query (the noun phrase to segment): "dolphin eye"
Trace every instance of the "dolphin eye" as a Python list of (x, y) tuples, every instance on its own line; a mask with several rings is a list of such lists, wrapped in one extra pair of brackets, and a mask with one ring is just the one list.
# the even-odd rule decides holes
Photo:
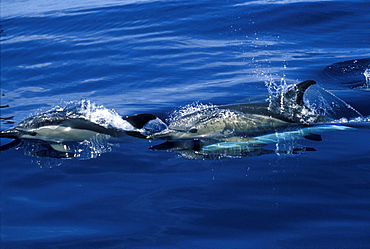
[(197, 133), (198, 131), (198, 129), (194, 128), (193, 128), (188, 131), (191, 133)]

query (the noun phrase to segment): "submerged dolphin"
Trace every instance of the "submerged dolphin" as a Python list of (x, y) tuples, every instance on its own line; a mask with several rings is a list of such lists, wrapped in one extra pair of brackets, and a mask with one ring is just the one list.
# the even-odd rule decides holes
[[(228, 105), (215, 108), (209, 108), (192, 113), (182, 117), (169, 124), (166, 129), (148, 136), (149, 139), (179, 140), (190, 139), (209, 139), (219, 141), (237, 141), (288, 129), (295, 129), (313, 123), (322, 122), (326, 121), (325, 117), (318, 114), (313, 111), (304, 104), (303, 95), (309, 86), (316, 84), (314, 80), (307, 80), (296, 85), (270, 102), (254, 104)], [(311, 138), (318, 141), (319, 138), (307, 133), (307, 138)]]
[[(10, 130), (5, 130), (0, 132), (0, 138), (21, 139), (35, 139), (49, 142), (53, 149), (63, 152), (69, 152), (68, 146), (63, 143), (68, 142), (80, 142), (85, 140), (89, 141), (103, 139), (118, 138), (123, 136), (128, 133), (131, 135), (144, 137), (146, 136), (141, 134), (146, 132), (141, 129), (144, 129), (146, 124), (152, 120), (158, 119), (157, 117), (151, 114), (146, 113), (123, 117), (121, 118), (136, 128), (132, 131), (126, 131), (111, 127), (106, 127), (92, 122), (82, 117), (69, 117), (60, 112), (56, 111), (54, 112), (44, 113), (28, 118)], [(2, 150), (9, 148), (12, 145), (16, 145), (16, 143), (12, 143), (9, 145), (3, 145)]]
[[(266, 134), (248, 139), (239, 139), (239, 141), (213, 141), (200, 139), (186, 140), (170, 140), (158, 145), (153, 146), (149, 149), (156, 151), (159, 150), (163, 150), (174, 153), (186, 159), (213, 159), (232, 158), (251, 157), (269, 154), (276, 154), (280, 155), (285, 154), (302, 154), (311, 151), (316, 151), (315, 148), (301, 146), (297, 143), (292, 142), (308, 135), (317, 138), (314, 140), (320, 140), (320, 135), (312, 135), (312, 132), (317, 133), (328, 131), (336, 131), (353, 130), (357, 128), (353, 127), (350, 127), (340, 124), (322, 124), (318, 125), (302, 127), (298, 129), (284, 131)], [(270, 144), (275, 144), (275, 146), (267, 146)]]

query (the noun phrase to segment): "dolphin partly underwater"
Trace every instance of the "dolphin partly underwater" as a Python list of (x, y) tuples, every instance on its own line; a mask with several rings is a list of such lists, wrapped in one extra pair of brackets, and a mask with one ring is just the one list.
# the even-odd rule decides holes
[(0, 138), (16, 139), (8, 145), (1, 146), (1, 150), (3, 150), (16, 146), (20, 139), (25, 139), (40, 140), (48, 142), (54, 150), (61, 152), (71, 152), (66, 144), (67, 142), (97, 141), (106, 140), (113, 138), (119, 138), (127, 134), (139, 137), (145, 137), (146, 132), (145, 127), (150, 121), (158, 119), (152, 114), (145, 113), (122, 117), (122, 121), (127, 121), (133, 129), (127, 131), (110, 126), (104, 126), (93, 122), (79, 115), (66, 115), (65, 112), (55, 111), (51, 112), (43, 113), (31, 117), (23, 121), (12, 129), (8, 130), (4, 130), (0, 132)]
[[(184, 116), (169, 124), (165, 130), (153, 134), (147, 137), (151, 139), (178, 140), (191, 139), (208, 139), (220, 141), (229, 141), (245, 139), (288, 129), (294, 129), (314, 123), (325, 122), (326, 118), (316, 113), (305, 105), (303, 100), (303, 96), (308, 87), (317, 83), (311, 79), (300, 83), (294, 86), (289, 90), (270, 102), (251, 104), (229, 105), (204, 109)], [(310, 137), (310, 133), (305, 136)]]
[(180, 117), (168, 125), (166, 129), (148, 136), (147, 139), (157, 139), (166, 140), (166, 142), (151, 147), (152, 150), (167, 150), (189, 159), (218, 159), (228, 157), (244, 157), (277, 153), (295, 154), (315, 150), (307, 147), (276, 151), (262, 148), (266, 145), (304, 138), (315, 141), (322, 141), (321, 136), (314, 133), (330, 130), (346, 130), (352, 128), (339, 124), (322, 124), (332, 121), (332, 119), (321, 115), (308, 107), (303, 101), (303, 97), (307, 89), (317, 83), (311, 79), (299, 83), (269, 102), (233, 105), (228, 105), (203, 109)]

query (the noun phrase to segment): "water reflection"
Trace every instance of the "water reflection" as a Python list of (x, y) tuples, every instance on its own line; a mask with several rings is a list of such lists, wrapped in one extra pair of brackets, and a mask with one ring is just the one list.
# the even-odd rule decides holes
[[(0, 122), (6, 124), (13, 124), (14, 122), (12, 121), (14, 117), (15, 116), (4, 117), (0, 116)], [(1, 104), (0, 109), (4, 108), (8, 108), (10, 106), (8, 105), (2, 105)]]

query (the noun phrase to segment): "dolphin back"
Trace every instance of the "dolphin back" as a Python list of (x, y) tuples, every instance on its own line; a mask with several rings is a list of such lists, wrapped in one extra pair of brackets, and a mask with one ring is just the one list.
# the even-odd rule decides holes
[(307, 124), (327, 121), (324, 117), (316, 113), (304, 104), (303, 96), (308, 88), (317, 83), (312, 80), (308, 80), (302, 82), (295, 85), (286, 92), (283, 93), (279, 96), (269, 102), (259, 103), (245, 104), (233, 105), (229, 105), (218, 107), (221, 109), (227, 109), (236, 110), (244, 113), (251, 114), (255, 114), (268, 116), (288, 122), (292, 123)]

